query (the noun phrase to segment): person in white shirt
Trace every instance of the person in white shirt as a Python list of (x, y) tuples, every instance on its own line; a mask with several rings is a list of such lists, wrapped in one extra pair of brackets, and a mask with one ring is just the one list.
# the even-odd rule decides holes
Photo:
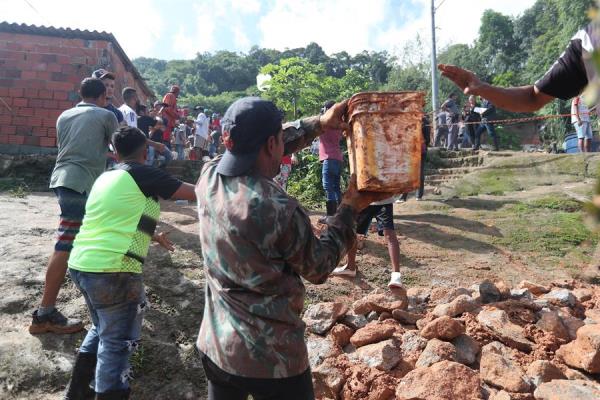
[(136, 110), (139, 104), (139, 99), (137, 93), (135, 89), (130, 87), (123, 88), (122, 95), (124, 104), (119, 107), (119, 109), (122, 113), (125, 121), (128, 126), (137, 128), (137, 117)]
[(204, 109), (199, 107), (199, 113), (195, 121), (194, 145), (194, 149), (196, 152), (198, 161), (204, 156), (208, 156), (207, 145), (208, 147), (209, 127), (209, 123), (208, 119), (204, 113)]
[(591, 143), (593, 136), (590, 121), (590, 111), (586, 105), (582, 95), (580, 95), (573, 98), (571, 108), (571, 120), (576, 130), (578, 139), (579, 152), (591, 152)]
[[(392, 197), (382, 201), (373, 203), (358, 214), (356, 230), (357, 235), (362, 235), (366, 236), (374, 216), (377, 222), (377, 228), (379, 236), (385, 236), (392, 266), (391, 279), (387, 286), (393, 289), (402, 287), (402, 281), (400, 269), (400, 251), (398, 239), (395, 230), (393, 219), (393, 203), (396, 197)], [(331, 275), (352, 277), (356, 276), (357, 271), (356, 258), (357, 247), (356, 244), (348, 252), (346, 265), (335, 268)]]

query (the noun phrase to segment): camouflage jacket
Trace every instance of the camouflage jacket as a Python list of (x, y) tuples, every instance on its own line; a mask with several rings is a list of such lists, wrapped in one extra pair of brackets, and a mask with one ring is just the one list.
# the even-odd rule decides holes
[[(237, 177), (226, 177), (216, 173), (217, 158), (204, 166), (196, 187), (200, 228), (200, 235), (206, 280), (204, 313), (197, 343), (198, 348), (223, 370), (234, 375), (253, 378), (283, 378), (302, 374), (309, 366), (306, 346), (304, 342), (305, 325), (300, 316), (304, 304), (305, 288), (301, 277), (313, 283), (323, 283), (355, 241), (355, 213), (350, 207), (342, 206), (321, 238), (315, 237), (307, 212), (296, 200), (288, 196), (273, 180), (254, 173)], [(285, 153), (291, 153), (311, 142), (321, 132), (317, 119), (307, 119), (284, 126)]]

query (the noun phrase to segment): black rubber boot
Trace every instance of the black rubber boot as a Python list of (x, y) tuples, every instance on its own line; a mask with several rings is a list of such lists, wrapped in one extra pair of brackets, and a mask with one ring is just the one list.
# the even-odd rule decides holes
[(121, 390), (113, 391), (102, 393), (97, 393), (96, 396), (95, 400), (125, 400), (129, 399), (130, 391), (130, 389), (124, 389), (126, 390)]
[(90, 383), (94, 377), (97, 359), (96, 354), (90, 353), (83, 353), (79, 352), (77, 355), (70, 380), (67, 389), (64, 400), (89, 400), (94, 399), (95, 392), (90, 387)]

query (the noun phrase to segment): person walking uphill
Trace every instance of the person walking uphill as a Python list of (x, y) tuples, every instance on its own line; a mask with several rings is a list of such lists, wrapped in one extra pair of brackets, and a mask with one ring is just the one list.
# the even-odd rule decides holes
[[(331, 216), (335, 214), (337, 207), (341, 201), (341, 192), (340, 185), (341, 173), (343, 165), (343, 158), (340, 143), (342, 139), (342, 132), (338, 129), (328, 129), (319, 137), (319, 159), (322, 163), (322, 179), (323, 187), (326, 193), (326, 210), (327, 216)], [(333, 101), (329, 101), (324, 104), (323, 113), (325, 112), (335, 104)], [(327, 219), (323, 218), (318, 221), (324, 224)]]
[(302, 278), (317, 284), (323, 282), (355, 241), (354, 223), (357, 213), (371, 202), (380, 199), (383, 194), (359, 193), (353, 178), (336, 214), (330, 218), (328, 229), (318, 238), (314, 236), (308, 214), (295, 199), (288, 196), (272, 179), (277, 174), (283, 155), (292, 153), (308, 145), (322, 132), (329, 129), (349, 129), (341, 119), (347, 103), (336, 104), (322, 116), (308, 118), (282, 126), (282, 115), (272, 102), (249, 96), (234, 102), (222, 118), (224, 154), (204, 165), (196, 187), (200, 225), (200, 238), (206, 278), (205, 306), (197, 344), (208, 381), (208, 399), (213, 400), (246, 400), (250, 393), (255, 400), (271, 399), (294, 400), (314, 399), (307, 349), (304, 340), (305, 325), (300, 316), (303, 307), (305, 291)]
[(183, 183), (160, 169), (144, 165), (147, 152), (146, 137), (139, 129), (132, 127), (122, 127), (113, 136), (113, 143), (120, 163), (112, 170), (104, 173), (96, 181), (90, 193), (81, 230), (74, 243), (74, 247), (69, 262), (69, 273), (73, 281), (82, 293), (90, 313), (92, 325), (79, 349), (66, 396), (66, 400), (87, 399), (94, 394), (89, 387), (91, 380), (95, 378), (96, 399), (126, 400), (129, 395), (128, 379), (130, 375), (129, 355), (138, 347), (145, 303), (142, 269), (152, 239), (170, 251), (174, 249), (165, 234), (155, 234), (160, 211), (158, 198), (195, 200), (193, 185)]
[(84, 215), (87, 196), (95, 180), (104, 170), (108, 146), (111, 134), (119, 127), (114, 113), (106, 109), (106, 88), (102, 81), (96, 78), (87, 78), (82, 81), (80, 91), (82, 101), (74, 107), (62, 113), (57, 120), (57, 131), (58, 153), (55, 166), (50, 179), (50, 187), (57, 197), (61, 212), (60, 219), (54, 251), (49, 260), (46, 273), (43, 296), (40, 307), (33, 314), (29, 332), (35, 334), (50, 332), (57, 333), (74, 333), (84, 329), (81, 321), (65, 318), (55, 307), (57, 297), (67, 269), (67, 263), (74, 239), (79, 231)]

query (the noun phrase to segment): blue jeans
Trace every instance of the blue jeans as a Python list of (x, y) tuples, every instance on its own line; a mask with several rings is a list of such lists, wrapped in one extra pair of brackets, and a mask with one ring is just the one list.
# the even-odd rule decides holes
[(481, 134), (482, 134), (484, 130), (486, 130), (491, 139), (497, 140), (494, 126), (491, 124), (486, 123), (482, 123), (477, 129), (475, 133), (475, 144), (478, 148), (479, 147), (481, 142)]
[(128, 388), (131, 375), (131, 367), (129, 361), (129, 357), (138, 347), (146, 302), (143, 282), (141, 274), (127, 273), (88, 273), (69, 268), (70, 277), (83, 295), (90, 313), (91, 319), (93, 324), (80, 347), (80, 352), (97, 354), (97, 363), (95, 375), (95, 392), (100, 393), (116, 390), (124, 390)]
[(185, 159), (184, 146), (186, 145), (182, 144), (175, 144), (176, 150), (178, 155), (177, 159), (179, 160), (183, 160)]
[[(156, 156), (157, 151), (156, 150), (153, 146), (148, 146), (146, 165), (150, 165), (150, 166), (154, 165), (154, 161)], [(171, 153), (168, 148), (165, 147), (165, 151), (161, 152), (163, 153), (158, 153), (159, 155), (164, 157), (164, 164), (162, 165), (166, 166), (172, 159), (172, 157)]]
[(323, 187), (326, 193), (327, 201), (336, 201), (337, 203), (341, 203), (342, 195), (341, 196), (340, 180), (342, 164), (341, 160), (327, 159), (322, 162), (322, 179)]

